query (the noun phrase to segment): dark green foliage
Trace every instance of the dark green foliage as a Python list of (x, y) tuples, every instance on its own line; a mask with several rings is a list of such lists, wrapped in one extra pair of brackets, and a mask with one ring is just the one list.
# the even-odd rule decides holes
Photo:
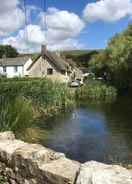
[(19, 56), (18, 55), (18, 54), (17, 50), (13, 47), (9, 45), (0, 45), (0, 58), (1, 58), (5, 55), (7, 57), (11, 57), (11, 58)]
[(103, 77), (113, 85), (120, 89), (126, 89), (130, 88), (131, 85), (132, 87), (132, 25), (129, 25), (127, 29), (127, 30), (122, 33), (116, 35), (112, 38), (108, 44), (107, 48), (103, 51), (94, 57), (92, 59), (90, 62), (91, 69), (92, 69), (94, 73), (98, 76), (102, 76)]
[(0, 177), (0, 184), (9, 184), (7, 177), (3, 176), (2, 174)]
[(83, 67), (88, 68), (89, 62), (93, 55), (97, 54), (99, 51), (95, 50), (87, 51), (89, 50), (83, 50), (85, 51), (81, 50), (83, 51), (79, 50), (81, 51), (66, 51), (61, 54), (63, 55), (68, 59), (72, 59), (78, 67)]

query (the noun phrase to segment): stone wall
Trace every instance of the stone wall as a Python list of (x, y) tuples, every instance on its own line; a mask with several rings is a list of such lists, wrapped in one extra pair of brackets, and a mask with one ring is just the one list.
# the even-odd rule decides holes
[(12, 132), (5, 132), (0, 134), (0, 174), (9, 178), (7, 183), (14, 184), (132, 184), (132, 172), (126, 169), (119, 166), (101, 164), (94, 161), (89, 162), (82, 164), (78, 162), (67, 159), (63, 153), (59, 153), (37, 144), (29, 144), (19, 140), (17, 140)]

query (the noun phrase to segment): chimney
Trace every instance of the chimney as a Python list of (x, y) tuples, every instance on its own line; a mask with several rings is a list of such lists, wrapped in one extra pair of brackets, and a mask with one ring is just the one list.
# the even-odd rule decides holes
[(62, 56), (60, 55), (62, 54), (58, 51), (55, 52), (58, 57)]
[(6, 54), (3, 54), (2, 58), (5, 59), (6, 59)]
[(6, 61), (6, 54), (3, 54), (2, 59), (2, 63), (1, 63), (3, 66)]
[(47, 50), (47, 46), (46, 45), (42, 45), (41, 48), (41, 53), (42, 57)]

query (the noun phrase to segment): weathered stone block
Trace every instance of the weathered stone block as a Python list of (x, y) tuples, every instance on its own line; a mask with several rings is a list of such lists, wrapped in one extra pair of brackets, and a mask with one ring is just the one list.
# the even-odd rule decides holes
[(7, 164), (7, 165), (11, 165), (12, 159), (13, 154), (16, 150), (17, 149), (21, 147), (27, 143), (22, 142), (24, 141), (14, 140), (1, 140), (0, 143), (0, 161), (1, 161)]
[(64, 154), (58, 153), (44, 147), (40, 145), (36, 144), (25, 144), (25, 145), (17, 149), (16, 150), (13, 154), (12, 157), (13, 157), (12, 160), (13, 164), (16, 169), (16, 172), (22, 173), (21, 174), (24, 178), (28, 177), (37, 176), (38, 174), (38, 166), (41, 166), (41, 164), (48, 163), (52, 161), (53, 160), (60, 159), (58, 158), (64, 157)]
[(3, 140), (14, 140), (15, 138), (15, 134), (14, 136), (13, 132), (9, 131), (5, 132), (0, 133), (0, 141)]
[(80, 167), (80, 163), (71, 160), (66, 158), (60, 158), (60, 159), (53, 161), (52, 162), (47, 164), (43, 164), (40, 168), (41, 172), (42, 177), (43, 175), (43, 181), (42, 179), (41, 183), (48, 184), (74, 184), (76, 177)]
[(9, 133), (0, 133), (0, 173), (8, 179), (10, 184), (132, 184), (132, 171), (126, 169), (120, 166), (108, 165), (92, 161), (93, 162), (88, 162), (84, 164), (79, 163), (66, 158), (64, 154), (55, 152), (55, 151), (49, 149), (37, 144), (30, 144), (14, 139), (12, 133), (7, 134)]
[(132, 171), (130, 171), (120, 166), (114, 165), (108, 165), (100, 163), (93, 161), (92, 161), (81, 165), (80, 172), (77, 180), (77, 184), (132, 184)]

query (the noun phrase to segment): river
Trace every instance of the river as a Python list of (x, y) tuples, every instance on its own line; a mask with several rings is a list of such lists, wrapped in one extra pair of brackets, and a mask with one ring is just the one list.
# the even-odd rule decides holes
[(45, 129), (48, 131), (48, 135), (47, 139), (40, 139), (39, 142), (43, 145), (53, 149), (57, 151), (65, 153), (67, 157), (82, 162), (93, 160), (106, 163), (123, 163), (132, 164), (132, 98), (126, 97), (121, 97), (111, 104), (101, 103), (96, 103), (88, 102), (84, 104), (80, 105), (68, 113), (61, 114), (61, 115), (54, 118), (49, 119), (45, 124), (42, 120), (38, 125), (41, 129)]

